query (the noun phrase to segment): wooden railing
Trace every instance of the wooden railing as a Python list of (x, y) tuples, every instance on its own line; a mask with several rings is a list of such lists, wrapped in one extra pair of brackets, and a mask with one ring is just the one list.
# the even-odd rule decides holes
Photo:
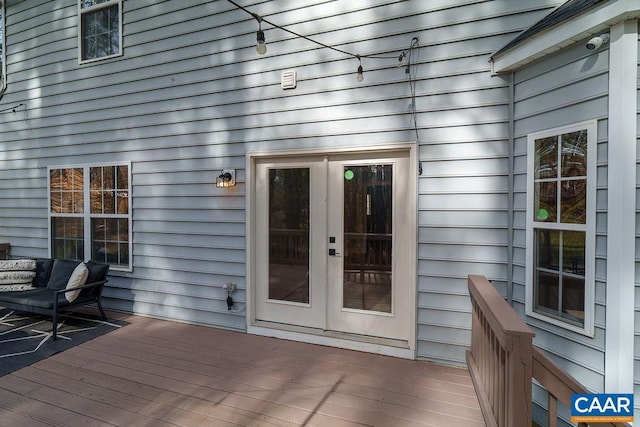
[[(558, 418), (558, 401), (562, 402), (566, 407), (570, 407), (572, 393), (591, 393), (584, 386), (560, 368), (539, 349), (532, 344), (534, 334), (530, 329), (484, 276), (469, 275), (468, 286), (472, 303), (472, 336), (471, 351), (467, 352), (467, 362), (487, 426), (531, 426), (532, 388), (532, 377), (548, 392), (548, 411), (545, 426), (556, 427)], [(629, 426), (625, 423), (600, 423), (607, 426)], [(583, 422), (579, 426), (587, 426)]]
[(0, 243), (0, 259), (4, 259), (5, 260), (9, 258), (10, 243)]
[[(591, 392), (570, 375), (561, 369), (550, 359), (545, 355), (543, 351), (534, 346), (533, 349), (533, 378), (548, 391), (548, 406), (547, 419), (544, 425), (550, 427), (556, 427), (558, 423), (557, 420), (558, 401), (562, 402), (566, 407), (570, 407), (571, 403), (571, 396), (573, 393), (586, 394)], [(597, 426), (606, 426), (629, 427), (628, 423), (615, 423), (598, 423)], [(580, 427), (587, 426), (587, 423), (578, 423)]]
[(484, 276), (471, 276), (467, 279), (472, 303), (472, 334), (471, 351), (467, 352), (467, 362), (478, 397), (485, 421), (488, 426), (512, 427), (523, 426), (531, 426), (531, 413), (532, 341), (534, 334), (530, 329), (506, 302)]

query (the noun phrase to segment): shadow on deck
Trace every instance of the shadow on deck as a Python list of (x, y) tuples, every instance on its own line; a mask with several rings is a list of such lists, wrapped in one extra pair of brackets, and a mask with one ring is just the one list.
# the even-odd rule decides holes
[(212, 328), (112, 313), (111, 317), (119, 317), (131, 323), (127, 326), (0, 378), (0, 425), (111, 425), (256, 426), (260, 425), (313, 426), (485, 426), (483, 418), (468, 370), (433, 364), (251, 335)]

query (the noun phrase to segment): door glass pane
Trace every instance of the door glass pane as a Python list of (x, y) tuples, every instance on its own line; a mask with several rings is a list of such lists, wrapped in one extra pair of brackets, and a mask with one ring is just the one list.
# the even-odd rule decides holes
[(296, 168), (286, 169), (269, 169), (269, 280), (268, 299), (308, 304), (310, 300), (309, 289), (309, 230), (310, 196), (310, 168)]
[(344, 221), (343, 308), (391, 313), (392, 303), (392, 165), (368, 165), (364, 166), (346, 166), (343, 171), (344, 177)]

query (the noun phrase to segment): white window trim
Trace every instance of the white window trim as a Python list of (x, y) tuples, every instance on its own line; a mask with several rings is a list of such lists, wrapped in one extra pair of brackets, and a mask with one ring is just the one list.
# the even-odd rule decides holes
[[(78, 0), (78, 18), (77, 22), (78, 28), (78, 64), (87, 64), (119, 57), (123, 55), (123, 35), (122, 31), (123, 27), (123, 13), (122, 0), (112, 0), (86, 8), (82, 8), (82, 0)], [(102, 57), (83, 60), (82, 37), (83, 39), (82, 26), (82, 14), (90, 12), (115, 5), (116, 3), (118, 6), (119, 22), (119, 53)]]
[[(596, 209), (597, 137), (597, 120), (592, 120), (547, 130), (528, 135), (527, 166), (526, 248), (526, 299), (525, 303), (526, 315), (569, 330), (588, 336), (593, 337), (594, 333), (595, 299), (595, 231)], [(543, 138), (587, 129), (587, 191), (585, 245), (585, 315), (583, 327), (578, 326), (547, 315), (543, 313), (534, 311), (534, 228), (534, 224), (532, 211), (534, 203), (534, 180), (535, 140)], [(545, 224), (545, 227), (552, 228), (571, 229), (572, 225), (562, 224), (564, 225)]]
[(84, 261), (91, 260), (91, 233), (86, 231), (91, 229), (90, 201), (90, 197), (87, 197), (87, 189), (90, 189), (90, 178), (89, 169), (93, 167), (128, 166), (128, 192), (129, 196), (127, 217), (128, 215), (128, 238), (129, 254), (128, 267), (114, 266), (110, 267), (111, 271), (131, 272), (133, 271), (132, 208), (132, 180), (131, 162), (127, 161), (125, 162), (113, 162), (82, 164), (58, 165), (52, 165), (47, 167), (47, 202), (48, 224), (48, 253), (52, 255), (52, 247), (51, 224), (52, 218), (59, 216), (51, 214), (51, 188), (50, 183), (51, 170), (62, 169), (82, 168), (84, 172), (83, 192), (84, 196), (83, 217), (85, 234), (84, 235)]

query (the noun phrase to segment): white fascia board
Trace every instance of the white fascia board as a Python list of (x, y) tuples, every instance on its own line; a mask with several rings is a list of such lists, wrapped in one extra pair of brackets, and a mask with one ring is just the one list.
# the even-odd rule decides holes
[(495, 74), (513, 71), (526, 64), (572, 44), (603, 32), (607, 32), (609, 28), (616, 23), (640, 17), (640, 0), (617, 0), (605, 3), (601, 6), (596, 7), (576, 17), (533, 36), (509, 50), (491, 58), (492, 72)]

